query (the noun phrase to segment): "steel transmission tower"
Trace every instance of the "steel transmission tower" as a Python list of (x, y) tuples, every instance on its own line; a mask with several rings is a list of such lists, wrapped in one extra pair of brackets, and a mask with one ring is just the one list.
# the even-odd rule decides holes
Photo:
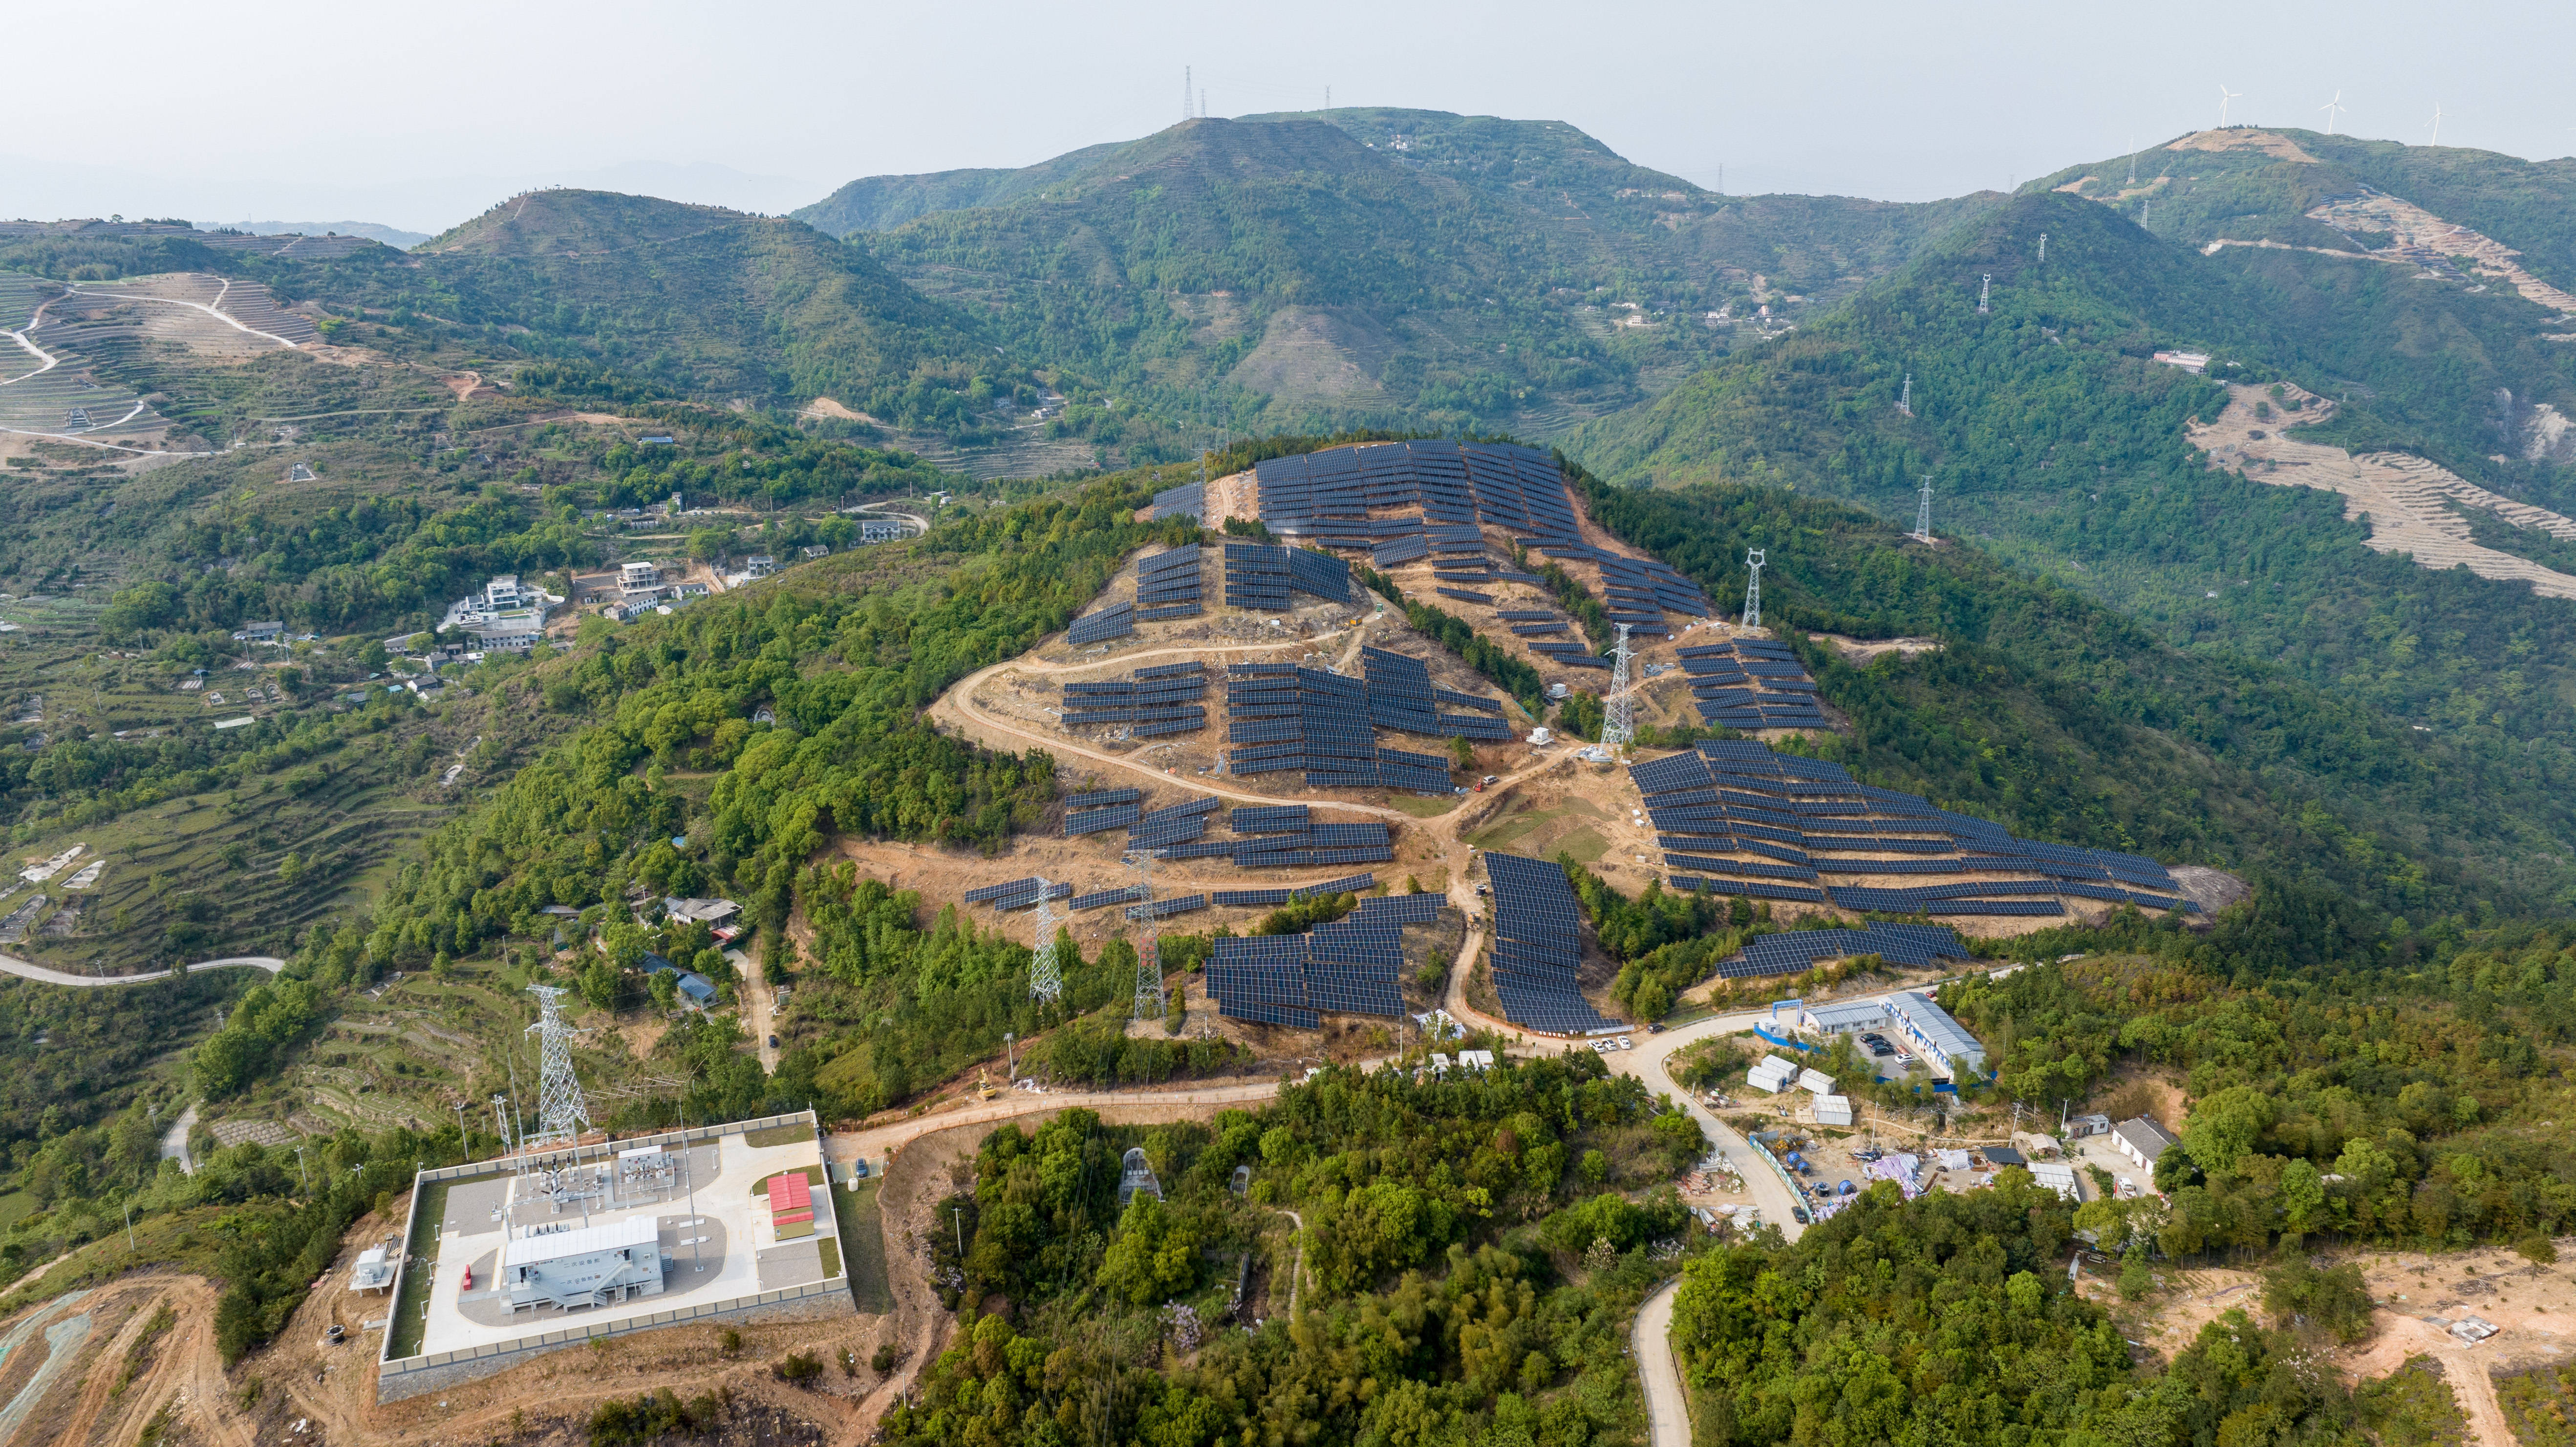
[(1912, 537), (1928, 544), (1932, 542), (1931, 517), (1932, 477), (1926, 474), (1921, 487), (1917, 521)]
[(1911, 378), (1909, 373), (1905, 374), (1900, 397), (1896, 405), (1896, 409), (1901, 415), (1911, 418), (1913, 414), (1910, 403)]
[(1042, 1004), (1056, 1003), (1060, 998), (1063, 990), (1058, 941), (1058, 923), (1048, 896), (1051, 884), (1042, 877), (1038, 880), (1039, 894), (1035, 924), (1035, 945), (1031, 973), (1031, 991), (1033, 999)]
[(1746, 592), (1742, 626), (1749, 629), (1761, 626), (1759, 576), (1765, 560), (1764, 549), (1749, 549), (1746, 560), (1749, 571), (1748, 587)]
[(2043, 232), (2038, 236), (2037, 260), (2044, 263), (2047, 240), (2047, 234)]
[(1629, 693), (1633, 652), (1630, 643), (1630, 624), (1618, 624), (1613, 673), (1600, 742), (1606, 749), (1625, 749), (1634, 739), (1633, 704)]
[(561, 987), (531, 986), (527, 989), (541, 1001), (541, 1019), (527, 1029), (541, 1037), (541, 1071), (539, 1129), (529, 1143), (541, 1149), (573, 1143), (592, 1122), (587, 1109), (586, 1099), (570, 1058), (569, 1045), (573, 1032), (562, 1017), (559, 1000), (567, 992)]
[(1977, 309), (1978, 314), (1987, 314), (1991, 312), (1990, 301), (1991, 279), (1990, 274), (1984, 274), (1981, 279), (1981, 287), (1980, 298)]
[(1154, 852), (1140, 849), (1127, 855), (1127, 863), (1139, 871), (1138, 906), (1148, 910), (1143, 920), (1148, 928), (1138, 946), (1138, 971), (1135, 984), (1133, 1016), (1138, 1019), (1163, 1019), (1167, 1011), (1158, 954), (1158, 940), (1153, 930), (1154, 918), (1151, 913)]

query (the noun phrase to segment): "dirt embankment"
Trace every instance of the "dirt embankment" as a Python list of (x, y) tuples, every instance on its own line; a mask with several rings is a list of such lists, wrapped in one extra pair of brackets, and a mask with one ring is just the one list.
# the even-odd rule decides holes
[(2461, 565), (2488, 579), (2526, 582), (2544, 596), (2576, 599), (2576, 578), (2476, 542), (2459, 507), (2489, 510), (2517, 526), (2536, 528), (2561, 539), (2576, 540), (2576, 520), (2494, 494), (2423, 458), (2388, 452), (2353, 455), (2340, 448), (2292, 439), (2282, 429), (2332, 417), (2335, 403), (2284, 383), (2279, 399), (2266, 388), (2231, 383), (2229, 404), (2216, 420), (2191, 427), (2188, 439), (2208, 455), (2212, 468), (2237, 470), (2250, 479), (2275, 485), (2314, 487), (2343, 494), (2347, 519), (2370, 518), (2371, 534), (2366, 545), (2377, 552), (2410, 554), (2420, 566), (2438, 571)]

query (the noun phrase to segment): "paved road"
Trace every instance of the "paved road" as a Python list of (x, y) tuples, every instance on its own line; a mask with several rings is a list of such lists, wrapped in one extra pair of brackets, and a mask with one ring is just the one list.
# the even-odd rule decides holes
[[(167, 978), (174, 972), (169, 970), (117, 976), (83, 976), (57, 971), (6, 955), (0, 955), (0, 972), (39, 982), (79, 988), (103, 987), (138, 983)], [(252, 967), (275, 975), (286, 963), (276, 957), (222, 957), (185, 966), (187, 973), (234, 967)]]
[(1649, 1422), (1651, 1447), (1691, 1447), (1692, 1434), (1686, 1407), (1686, 1396), (1669, 1340), (1674, 1302), (1681, 1281), (1678, 1277), (1664, 1285), (1642, 1303), (1632, 1330), (1632, 1351), (1638, 1363)]
[(189, 1149), (188, 1138), (198, 1119), (198, 1106), (192, 1101), (163, 1136), (160, 1147), (161, 1158), (176, 1160), (185, 1174), (194, 1175), (195, 1165)]
[(1689, 1044), (1715, 1036), (1739, 1033), (1767, 1017), (1767, 1011), (1748, 1011), (1710, 1018), (1658, 1034), (1631, 1035), (1637, 1049), (1612, 1053), (1606, 1057), (1615, 1071), (1640, 1077), (1651, 1093), (1667, 1095), (1688, 1110), (1718, 1149), (1725, 1151), (1746, 1183), (1748, 1202), (1759, 1208), (1766, 1223), (1778, 1226), (1786, 1238), (1794, 1240), (1804, 1229), (1791, 1214), (1791, 1208), (1801, 1203), (1777, 1175), (1764, 1165), (1750, 1143), (1672, 1079), (1667, 1069), (1668, 1057)]

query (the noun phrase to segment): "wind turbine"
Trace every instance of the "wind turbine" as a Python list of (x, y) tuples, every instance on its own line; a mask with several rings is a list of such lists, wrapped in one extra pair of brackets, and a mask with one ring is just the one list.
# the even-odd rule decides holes
[(2220, 91), (2222, 100), (2221, 128), (2225, 128), (2228, 123), (2228, 108), (2233, 99), (2240, 98), (2243, 93), (2232, 92), (2221, 82), (2218, 87)]
[(2327, 133), (2330, 137), (2335, 133), (2334, 129), (2338, 113), (2343, 109), (2340, 105), (2340, 90), (2338, 89), (2332, 101), (2318, 108), (2329, 115)]
[(2444, 116), (2438, 100), (2430, 122), (2432, 133), (2432, 145), (2439, 146), (2439, 126)]

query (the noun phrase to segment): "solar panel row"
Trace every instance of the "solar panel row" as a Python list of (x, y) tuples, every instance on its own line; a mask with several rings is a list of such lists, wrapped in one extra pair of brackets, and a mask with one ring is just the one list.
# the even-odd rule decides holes
[(1133, 631), (1134, 611), (1131, 604), (1121, 603), (1109, 609), (1075, 620), (1068, 631), (1068, 643), (1079, 646), (1130, 635)]

